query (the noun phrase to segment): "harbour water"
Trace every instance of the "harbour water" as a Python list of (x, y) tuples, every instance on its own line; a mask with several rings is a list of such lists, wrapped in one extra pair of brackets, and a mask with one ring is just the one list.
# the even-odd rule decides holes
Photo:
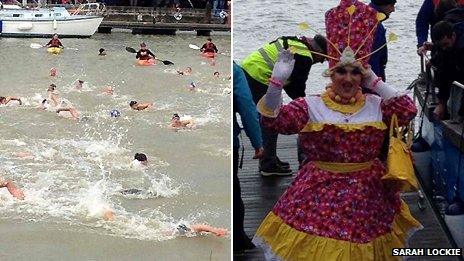
[[(63, 39), (64, 52), (58, 55), (48, 54), (44, 48), (36, 49), (30, 48), (31, 43), (45, 44), (49, 39), (0, 38), (0, 96), (20, 96), (24, 104), (0, 106), (0, 176), (13, 181), (25, 191), (25, 201), (14, 200), (5, 189), (0, 189), (0, 259), (83, 260), (224, 260), (230, 257), (230, 237), (221, 238), (210, 235), (178, 235), (176, 228), (178, 224), (204, 223), (230, 229), (230, 35), (213, 35), (213, 41), (224, 55), (219, 55), (213, 65), (195, 50), (189, 48), (189, 44), (202, 45), (207, 39), (187, 33), (170, 36), (141, 36), (121, 31), (110, 34), (97, 34), (89, 39)], [(46, 90), (51, 83), (56, 84), (59, 96), (82, 114), (77, 122), (60, 116), (52, 110), (38, 110), (38, 105), (47, 95)], [(160, 59), (175, 62), (174, 66), (166, 66), (161, 63), (148, 67), (135, 65), (135, 55), (124, 50), (127, 45), (136, 49), (142, 40)], [(174, 131), (167, 127), (174, 112), (192, 118), (195, 124), (193, 129)], [(147, 154), (149, 169), (130, 168), (131, 163), (136, 152)], [(141, 111), (130, 110), (129, 104), (131, 100), (154, 103), (154, 108)], [(106, 209), (113, 209), (115, 221), (104, 221), (101, 213)], [(175, 70), (193, 69), (193, 75), (178, 75)], [(102, 93), (107, 86), (114, 86), (114, 95)], [(82, 90), (74, 89), (78, 79), (85, 81)], [(110, 117), (110, 111), (116, 109), (121, 113), (120, 117)], [(98, 56), (98, 48), (105, 48), (108, 56)], [(58, 70), (57, 76), (51, 78), (50, 70), (53, 66)], [(136, 194), (121, 194), (125, 189), (136, 189)], [(196, 91), (187, 90), (192, 81), (196, 86)], [(219, 78), (212, 76), (216, 70), (220, 73)]]

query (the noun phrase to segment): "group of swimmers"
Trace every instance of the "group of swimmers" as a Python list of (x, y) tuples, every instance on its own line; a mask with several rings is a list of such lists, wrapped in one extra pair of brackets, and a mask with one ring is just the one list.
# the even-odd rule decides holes
[[(56, 85), (52, 83), (47, 90), (47, 98), (42, 100), (38, 108), (41, 110), (54, 110), (58, 115), (76, 120), (79, 120), (80, 116), (79, 112), (68, 102), (61, 99)], [(174, 230), (181, 234), (207, 232), (212, 233), (217, 236), (223, 236), (228, 234), (227, 229), (213, 227), (205, 224), (180, 224)], [(193, 120), (188, 118), (182, 119), (177, 113), (173, 113), (169, 127), (173, 129), (188, 128), (194, 128)], [(25, 198), (23, 191), (14, 185), (13, 181), (7, 180), (3, 180), (0, 175), (0, 188), (5, 187), (13, 197), (22, 200)], [(142, 43), (139, 50), (136, 55), (137, 59), (141, 60), (156, 59), (155, 55), (147, 47), (145, 43)], [(146, 109), (153, 108), (153, 103), (145, 102), (129, 101), (130, 108), (137, 111), (141, 111)], [(148, 159), (146, 155), (142, 153), (136, 153), (132, 165), (135, 163), (146, 168), (148, 165)], [(102, 216), (103, 220), (111, 221), (115, 220), (115, 216), (114, 212), (111, 208), (107, 207), (103, 209)], [(0, 104), (4, 105), (8, 104), (12, 101), (17, 101), (21, 106), (23, 103), (19, 97), (11, 96), (0, 97)], [(53, 47), (64, 48), (56, 33), (51, 40), (44, 46), (49, 47)], [(208, 43), (202, 47), (202, 51), (213, 51), (217, 52), (215, 45), (211, 43), (211, 39), (208, 37)], [(103, 89), (103, 93), (110, 95), (114, 94), (114, 89), (111, 85)], [(33, 153), (17, 153), (18, 157), (27, 158), (34, 158)], [(84, 81), (78, 79), (75, 84), (75, 89), (79, 90), (83, 88)], [(192, 67), (187, 67), (186, 71), (176, 71), (182, 75), (191, 75), (192, 71)], [(51, 78), (57, 76), (57, 68), (51, 68), (50, 73)], [(103, 48), (99, 48), (99, 56), (105, 56), (107, 51)], [(117, 117), (121, 114), (114, 109), (111, 113), (111, 117)], [(214, 76), (219, 77), (219, 72), (215, 72)], [(192, 82), (190, 87), (195, 88), (195, 84)]]

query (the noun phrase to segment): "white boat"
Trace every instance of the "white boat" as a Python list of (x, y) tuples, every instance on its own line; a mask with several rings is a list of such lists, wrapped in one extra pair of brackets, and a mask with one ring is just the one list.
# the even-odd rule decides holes
[(33, 9), (25, 8), (17, 7), (0, 9), (0, 36), (5, 37), (50, 37), (55, 33), (62, 37), (90, 37), (96, 32), (103, 19), (101, 15), (71, 15), (64, 7), (42, 8)]

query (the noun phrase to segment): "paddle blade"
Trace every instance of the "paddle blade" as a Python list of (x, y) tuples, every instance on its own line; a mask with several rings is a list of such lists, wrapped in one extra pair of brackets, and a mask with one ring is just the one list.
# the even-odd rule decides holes
[(299, 29), (302, 30), (308, 30), (309, 28), (309, 24), (305, 22), (302, 22), (298, 24)]
[(31, 43), (30, 45), (30, 49), (31, 48), (37, 49), (43, 47), (42, 45), (35, 43)]
[(189, 48), (193, 49), (198, 50), (201, 48), (197, 46), (192, 44), (189, 44)]
[(134, 48), (128, 47), (124, 48), (127, 49), (125, 50), (131, 53), (137, 53), (137, 52)]
[(162, 61), (164, 65), (174, 65), (174, 63), (170, 61), (166, 60), (164, 60)]

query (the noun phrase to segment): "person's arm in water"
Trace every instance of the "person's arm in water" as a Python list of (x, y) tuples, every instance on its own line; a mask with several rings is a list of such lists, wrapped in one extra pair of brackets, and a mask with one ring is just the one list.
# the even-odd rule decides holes
[(61, 48), (65, 48), (64, 47), (61, 42), (62, 41), (58, 40), (58, 43)]
[(10, 97), (6, 97), (6, 103), (4, 104), (7, 104), (12, 100), (18, 101), (20, 106), (21, 104), (22, 106), (22, 102), (20, 98), (12, 96), (8, 96)]
[(77, 110), (74, 108), (69, 107), (67, 108), (60, 108), (56, 110), (56, 113), (59, 113), (65, 111), (71, 112), (70, 113), (73, 118), (73, 119), (77, 120), (79, 118), (79, 114)]
[(228, 234), (228, 230), (227, 229), (214, 227), (206, 224), (193, 224), (189, 226), (193, 231), (198, 233), (203, 232), (213, 233), (215, 235), (220, 237), (224, 236)]
[(3, 181), (0, 185), (0, 187), (6, 187), (11, 195), (16, 198), (22, 200), (25, 198), (24, 194), (21, 189), (17, 188), (13, 183), (14, 182), (8, 181)]

